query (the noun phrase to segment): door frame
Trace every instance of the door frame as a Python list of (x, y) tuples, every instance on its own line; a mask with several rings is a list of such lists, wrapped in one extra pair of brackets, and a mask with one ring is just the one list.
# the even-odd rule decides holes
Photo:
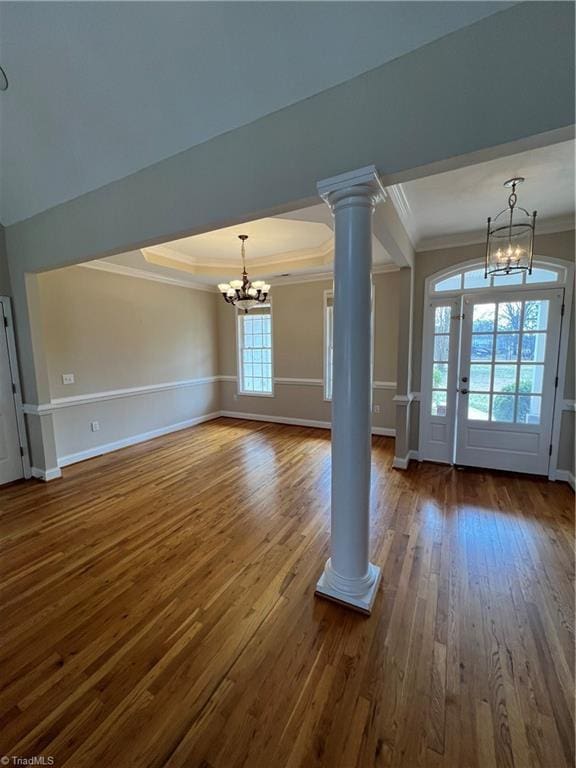
[[(548, 479), (555, 481), (559, 475), (557, 466), (562, 415), (565, 408), (564, 396), (568, 351), (570, 323), (574, 291), (574, 264), (570, 261), (542, 255), (535, 255), (533, 261), (534, 267), (552, 267), (564, 270), (564, 280), (551, 283), (537, 283), (519, 286), (506, 285), (475, 289), (469, 288), (452, 291), (432, 292), (432, 285), (441, 278), (461, 272), (484, 267), (484, 259), (473, 259), (453, 264), (430, 275), (425, 279), (423, 303), (420, 390), (419, 447), (423, 445), (425, 422), (423, 415), (423, 406), (429, 386), (431, 371), (428, 366), (425, 346), (428, 341), (429, 325), (427, 309), (431, 299), (444, 299), (448, 301), (468, 295), (498, 295), (517, 290), (527, 293), (538, 290), (560, 288), (564, 289), (564, 308), (560, 321), (559, 342), (557, 368), (558, 385), (555, 389), (553, 402), (551, 439), (552, 449), (548, 465)], [(454, 414), (453, 439), (450, 463), (454, 462), (457, 413)]]
[(21, 448), (24, 479), (28, 479), (32, 477), (28, 442), (24, 417), (22, 395), (14, 331), (14, 323), (10, 296), (0, 296), (0, 313), (5, 320), (4, 325), (4, 331), (6, 335), (11, 378), (14, 392), (13, 397), (15, 408), (18, 434)]

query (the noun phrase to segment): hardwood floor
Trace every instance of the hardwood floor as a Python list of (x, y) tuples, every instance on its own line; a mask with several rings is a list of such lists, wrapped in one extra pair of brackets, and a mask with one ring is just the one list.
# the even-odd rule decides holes
[(330, 456), (328, 431), (222, 419), (67, 468), (61, 481), (20, 483), (0, 490), (2, 610), (0, 717), (0, 754), (53, 757), (58, 768), (235, 768), (356, 767), (381, 766), (479, 768), (572, 766), (574, 761), (573, 684), (574, 667), (573, 578), (574, 495), (566, 484), (498, 473), (462, 471), (436, 465), (416, 465), (407, 472), (392, 471), (393, 440), (376, 437), (373, 454), (372, 559), (384, 569), (374, 613), (369, 619), (312, 595), (328, 553)]

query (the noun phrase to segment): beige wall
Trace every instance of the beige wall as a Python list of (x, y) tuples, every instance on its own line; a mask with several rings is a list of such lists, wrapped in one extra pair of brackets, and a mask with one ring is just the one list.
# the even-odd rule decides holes
[(0, 223), (0, 296), (10, 296), (12, 295), (9, 276), (6, 244), (4, 227)]
[[(36, 276), (40, 335), (48, 371), (50, 400), (103, 393), (124, 389), (214, 377), (217, 373), (217, 294), (78, 267), (72, 267)], [(144, 433), (156, 432), (219, 411), (219, 389), (217, 381), (199, 384), (189, 383), (181, 388), (134, 394), (115, 399), (67, 405), (53, 411), (56, 448), (59, 461), (69, 461), (70, 457), (133, 438)], [(75, 383), (67, 386), (62, 383), (63, 373), (74, 373)], [(90, 427), (92, 421), (99, 421), (100, 430), (94, 433)]]
[[(412, 391), (420, 391), (421, 371), (424, 295), (426, 278), (443, 269), (473, 260), (481, 260), (484, 256), (484, 245), (480, 243), (467, 246), (449, 248), (417, 253), (415, 261), (414, 278), (414, 291), (412, 375)], [(573, 262), (575, 253), (575, 232), (571, 230), (558, 233), (537, 235), (535, 241), (535, 253), (542, 258), (550, 257)], [(574, 419), (563, 413), (562, 426), (559, 442), (560, 446), (558, 468), (573, 471), (574, 463)], [(569, 400), (574, 400), (574, 308), (570, 317), (569, 341), (564, 397)], [(418, 432), (417, 428), (419, 403), (412, 402), (411, 448), (418, 451)]]
[[(74, 267), (39, 275), (43, 335), (48, 363), (50, 394), (54, 398), (210, 376), (217, 374), (216, 296), (211, 293), (79, 267)], [(75, 385), (62, 385), (63, 373), (74, 373)]]
[[(273, 288), (273, 353), (275, 378), (316, 379), (318, 384), (285, 383), (275, 382), (274, 397), (238, 395), (236, 381), (223, 382), (221, 386), (221, 404), (223, 410), (285, 418), (330, 422), (330, 403), (324, 400), (323, 385), (324, 321), (323, 312), (325, 291), (332, 289), (332, 280), (295, 284), (278, 285)], [(374, 275), (374, 382), (395, 383), (398, 333), (398, 270)], [(230, 307), (220, 300), (219, 311), (219, 348), (220, 374), (227, 376), (236, 376), (236, 343), (235, 314)], [(381, 413), (373, 413), (373, 426), (394, 429), (394, 412), (392, 400), (396, 388), (384, 388), (375, 388), (373, 395), (374, 406), (379, 406)]]

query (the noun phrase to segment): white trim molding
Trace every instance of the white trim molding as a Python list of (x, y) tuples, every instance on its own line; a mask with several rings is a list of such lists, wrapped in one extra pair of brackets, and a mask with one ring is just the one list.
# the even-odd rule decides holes
[(306, 378), (282, 377), (274, 378), (274, 384), (299, 386), (323, 386), (323, 379)]
[[(59, 467), (64, 467), (81, 461), (108, 453), (178, 431), (194, 426), (207, 421), (213, 420), (220, 417), (220, 411), (206, 414), (160, 428), (131, 436), (110, 443), (98, 445), (76, 453), (59, 457), (58, 462)], [(57, 471), (61, 475), (59, 468)], [(48, 477), (44, 479), (53, 479)], [(48, 470), (51, 472), (55, 470)]]
[(573, 473), (568, 470), (558, 469), (556, 471), (556, 480), (559, 481), (568, 482), (570, 485), (573, 491), (576, 491), (575, 477)]
[(23, 404), (23, 412), (27, 414), (40, 415), (55, 412), (60, 409), (110, 400), (135, 396), (170, 390), (215, 383), (221, 379), (217, 375), (199, 378), (172, 382), (119, 389), (52, 399), (49, 403), (41, 404)]
[[(321, 378), (317, 378), (278, 377), (274, 377), (274, 385), (303, 386), (323, 386), (324, 382)], [(373, 389), (392, 390), (396, 390), (396, 382), (392, 381), (378, 381), (376, 380), (372, 382)], [(222, 375), (217, 377), (220, 381), (231, 382), (237, 382), (237, 376)], [(243, 397), (246, 393), (242, 393)], [(260, 393), (253, 393), (257, 395)]]
[(31, 475), (33, 478), (48, 482), (52, 480), (62, 478), (62, 471), (58, 468), (52, 468), (44, 470), (35, 467), (31, 467)]
[(394, 456), (392, 466), (396, 469), (404, 470), (408, 469), (411, 460), (419, 461), (419, 455), (418, 451), (414, 450), (410, 450), (405, 457), (400, 457)]
[[(242, 420), (258, 421), (283, 424), (287, 425), (311, 427), (331, 430), (331, 421), (325, 421), (277, 416), (266, 414), (259, 414), (222, 410), (219, 415), (225, 418), (232, 418)], [(395, 429), (386, 427), (381, 427), (373, 426), (371, 430), (372, 434), (382, 436), (395, 437)]]
[(81, 263), (76, 266), (107, 272), (123, 276), (158, 282), (170, 285), (213, 293), (217, 293), (217, 287), (213, 285), (193, 282), (185, 279), (168, 276), (146, 269), (141, 269), (118, 264), (103, 260), (93, 260), (95, 261)]

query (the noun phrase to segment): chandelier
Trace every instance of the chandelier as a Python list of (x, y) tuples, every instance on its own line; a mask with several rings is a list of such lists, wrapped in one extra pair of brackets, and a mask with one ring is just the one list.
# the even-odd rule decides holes
[(245, 315), (252, 307), (266, 302), (270, 289), (270, 285), (261, 280), (250, 282), (246, 271), (245, 262), (245, 242), (248, 238), (248, 235), (238, 235), (241, 242), (242, 276), (242, 280), (233, 280), (228, 283), (219, 284), (218, 288), (226, 302), (235, 306), (244, 311)]
[(524, 181), (524, 177), (515, 177), (505, 182), (503, 186), (513, 189), (508, 199), (508, 207), (501, 211), (493, 220), (489, 216), (487, 222), (487, 235), (485, 265), (485, 279), (490, 274), (511, 274), (524, 271), (532, 272), (532, 268), (536, 211), (530, 215), (526, 209), (516, 205), (517, 201), (516, 186)]

